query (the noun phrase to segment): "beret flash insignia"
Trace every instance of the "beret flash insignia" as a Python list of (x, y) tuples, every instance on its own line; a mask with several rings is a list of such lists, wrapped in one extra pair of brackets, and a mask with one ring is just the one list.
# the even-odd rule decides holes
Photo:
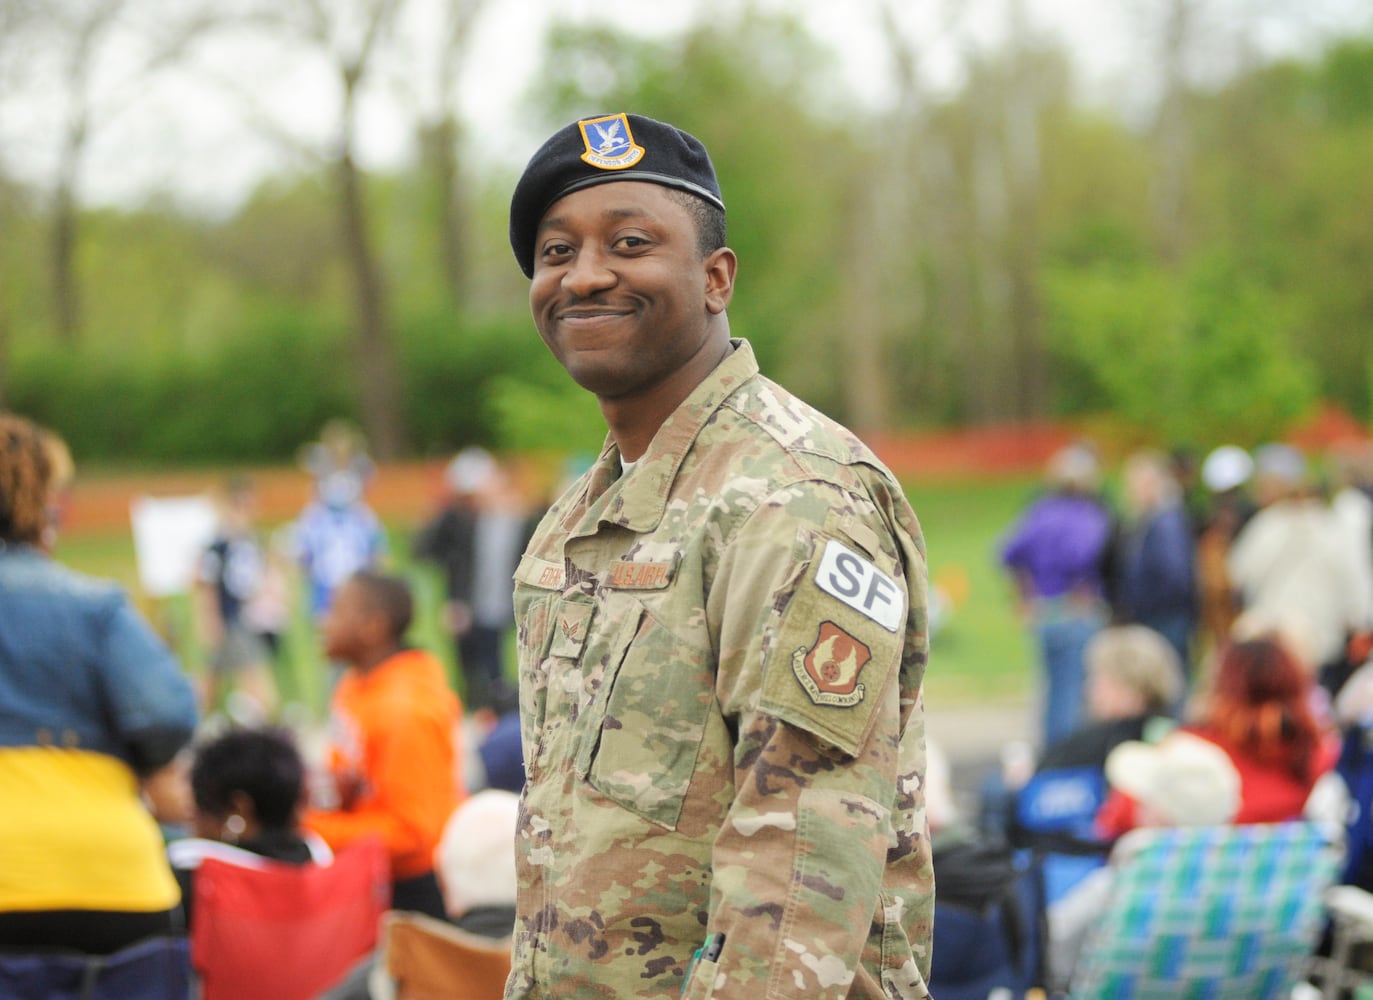
[(585, 147), (580, 159), (593, 166), (608, 170), (626, 169), (637, 163), (644, 155), (645, 149), (634, 142), (627, 116), (623, 113), (604, 117), (581, 120), (578, 124)]

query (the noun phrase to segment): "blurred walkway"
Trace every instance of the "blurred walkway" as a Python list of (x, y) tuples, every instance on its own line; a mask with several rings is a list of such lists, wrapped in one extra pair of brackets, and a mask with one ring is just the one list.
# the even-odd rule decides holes
[(1000, 766), (1000, 749), (1005, 743), (1016, 740), (1034, 741), (1034, 708), (1029, 702), (1004, 702), (942, 706), (927, 710), (927, 732), (930, 739), (938, 744), (950, 761), (955, 800), (961, 815), (970, 820), (976, 817), (979, 789), (985, 774)]

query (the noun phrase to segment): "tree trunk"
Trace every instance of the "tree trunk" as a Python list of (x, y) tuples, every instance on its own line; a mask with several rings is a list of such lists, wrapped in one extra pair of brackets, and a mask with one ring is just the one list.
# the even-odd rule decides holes
[(407, 444), (401, 409), (396, 357), (388, 318), (384, 278), (371, 246), (360, 173), (353, 159), (350, 143), (346, 143), (338, 161), (336, 173), (345, 252), (351, 275), (355, 299), (356, 321), (355, 359), (363, 423), (371, 448), (378, 459), (391, 460), (405, 453)]
[(1173, 0), (1165, 27), (1163, 52), (1164, 84), (1155, 131), (1157, 166), (1153, 196), (1153, 206), (1159, 250), (1166, 263), (1178, 265), (1185, 255), (1188, 240), (1186, 205), (1191, 156), (1189, 127), (1186, 111), (1185, 54), (1191, 31), (1191, 0)]
[(1012, 417), (1023, 420), (1047, 415), (1048, 369), (1043, 332), (1043, 313), (1040, 288), (1041, 245), (1040, 206), (1041, 195), (1040, 80), (1024, 43), (1027, 27), (1023, 2), (1017, 0), (1012, 7), (1013, 36), (1020, 40), (1013, 53), (1011, 85), (1005, 94), (1004, 141), (1008, 195), (1007, 238), (1008, 320), (1012, 361), (1017, 375)]
[(55, 192), (51, 236), (51, 291), (54, 328), (59, 341), (68, 347), (77, 345), (80, 329), (80, 288), (75, 266), (75, 255), (79, 221), (73, 186), (69, 179), (63, 178)]
[(421, 137), (422, 150), (430, 169), (439, 230), (440, 256), (444, 286), (454, 307), (460, 309), (466, 304), (467, 249), (465, 240), (466, 222), (464, 207), (461, 200), (460, 167), (457, 154), (458, 126), (452, 114), (448, 114), (424, 130)]
[(884, 261), (890, 215), (883, 215), (885, 185), (879, 157), (873, 171), (858, 171), (850, 202), (850, 218), (857, 222), (851, 226), (848, 261), (849, 279), (845, 284), (844, 330), (846, 359), (840, 369), (848, 422), (860, 431), (886, 428), (890, 422), (890, 378), (884, 359), (884, 338), (885, 312), (882, 299)]

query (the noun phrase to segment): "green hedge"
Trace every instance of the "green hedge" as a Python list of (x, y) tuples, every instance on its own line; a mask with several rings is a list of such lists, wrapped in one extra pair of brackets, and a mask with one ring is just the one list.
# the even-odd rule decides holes
[[(6, 406), (61, 432), (83, 462), (100, 464), (193, 465), (290, 461), (302, 443), (315, 439), (326, 420), (342, 416), (361, 424), (348, 331), (307, 317), (284, 315), (266, 318), (204, 354), (170, 354), (159, 358), (75, 352), (54, 347), (16, 351), (4, 379)], [(464, 324), (450, 316), (436, 315), (406, 320), (397, 334), (403, 403), (413, 451), (421, 456), (442, 454), (467, 443), (501, 444), (501, 405), (495, 398), (512, 379), (536, 387), (558, 385), (566, 380), (525, 317)]]

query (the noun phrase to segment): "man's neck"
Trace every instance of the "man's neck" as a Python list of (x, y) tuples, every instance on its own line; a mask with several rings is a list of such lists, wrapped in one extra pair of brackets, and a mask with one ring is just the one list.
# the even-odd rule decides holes
[(369, 674), (381, 664), (402, 650), (401, 645), (389, 645), (369, 651), (357, 658), (352, 667), (360, 674)]
[(643, 455), (659, 429), (681, 404), (733, 351), (726, 326), (723, 338), (711, 340), (692, 361), (669, 380), (653, 387), (645, 393), (611, 399), (600, 398), (599, 403), (610, 432), (619, 447), (623, 461), (635, 462)]

